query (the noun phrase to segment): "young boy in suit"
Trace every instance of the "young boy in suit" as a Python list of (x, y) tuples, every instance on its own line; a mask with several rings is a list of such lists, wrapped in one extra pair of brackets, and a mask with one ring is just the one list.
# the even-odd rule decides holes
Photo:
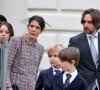
[(64, 71), (60, 74), (55, 76), (53, 82), (53, 89), (51, 90), (87, 90), (88, 85), (87, 84), (87, 83), (83, 78), (78, 72), (76, 68), (76, 65), (77, 67), (79, 61), (80, 55), (79, 49), (74, 47), (70, 47), (66, 48), (60, 51), (62, 52), (59, 53), (59, 57), (61, 62), (61, 67), (63, 70)]
[(64, 48), (62, 45), (58, 44), (56, 45), (55, 45), (50, 48), (49, 47), (48, 53), (49, 61), (51, 65), (52, 66), (48, 69), (40, 72), (38, 79), (36, 83), (35, 90), (53, 90), (51, 89), (52, 87), (53, 77), (58, 74), (61, 73), (62, 69), (60, 67), (60, 61), (58, 57), (59, 52)]

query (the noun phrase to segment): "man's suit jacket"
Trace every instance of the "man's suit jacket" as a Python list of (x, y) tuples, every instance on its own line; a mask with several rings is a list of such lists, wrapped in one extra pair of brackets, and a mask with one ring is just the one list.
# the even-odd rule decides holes
[(44, 90), (52, 90), (51, 87), (52, 87), (53, 77), (53, 69), (51, 68), (48, 69), (40, 72), (38, 79), (36, 83), (35, 90), (43, 90), (44, 87)]
[(51, 90), (87, 90), (88, 86), (87, 83), (79, 73), (78, 74), (74, 80), (66, 87), (64, 86), (63, 81), (63, 74), (62, 73), (60, 74), (55, 76), (53, 82), (53, 87), (52, 85), (53, 89)]
[(92, 56), (90, 50), (87, 38), (85, 33), (84, 32), (76, 36), (71, 38), (69, 43), (69, 47), (70, 46), (78, 47), (80, 51), (80, 59), (78, 67), (77, 67), (82, 76), (83, 76), (88, 83), (89, 85), (94, 82), (95, 79), (97, 78), (99, 85), (100, 88), (100, 52), (99, 54), (100, 50), (100, 33), (98, 33), (98, 54), (99, 52), (98, 57), (99, 55), (98, 60), (98, 68), (96, 68), (95, 64), (94, 64)]

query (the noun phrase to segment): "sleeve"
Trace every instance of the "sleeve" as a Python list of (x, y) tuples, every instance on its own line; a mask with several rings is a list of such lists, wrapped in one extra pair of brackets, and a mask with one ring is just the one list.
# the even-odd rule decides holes
[(43, 76), (41, 71), (40, 73), (35, 86), (35, 90), (43, 90)]
[(11, 73), (11, 68), (13, 64), (13, 61), (17, 52), (17, 45), (18, 47), (17, 42), (14, 36), (9, 42), (8, 47), (8, 58), (7, 67), (7, 71), (6, 82), (7, 86), (5, 87), (11, 87), (10, 75)]

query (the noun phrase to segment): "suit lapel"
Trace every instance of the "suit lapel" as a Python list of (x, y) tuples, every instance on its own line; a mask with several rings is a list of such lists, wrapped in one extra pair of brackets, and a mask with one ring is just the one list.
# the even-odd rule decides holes
[(98, 56), (99, 64), (98, 68), (100, 68), (100, 32), (98, 32)]
[(93, 61), (92, 56), (90, 50), (90, 49), (87, 38), (85, 33), (81, 34), (81, 36), (79, 40), (79, 44), (81, 44), (78, 46), (81, 46), (81, 52), (83, 55), (84, 53), (87, 58), (88, 56), (87, 61), (88, 62), (95, 66), (94, 62)]
[(51, 67), (47, 72), (47, 76), (50, 82), (52, 83), (53, 79), (53, 69)]
[(59, 90), (63, 90), (64, 89), (63, 82), (63, 75), (64, 71), (58, 75), (57, 76), (56, 80), (57, 79), (56, 81), (58, 82), (56, 83), (59, 87)]

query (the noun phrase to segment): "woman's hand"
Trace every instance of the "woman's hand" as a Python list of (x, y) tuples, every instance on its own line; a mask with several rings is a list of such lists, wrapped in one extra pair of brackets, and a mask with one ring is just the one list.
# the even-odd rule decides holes
[(6, 90), (14, 90), (10, 87), (7, 87)]

